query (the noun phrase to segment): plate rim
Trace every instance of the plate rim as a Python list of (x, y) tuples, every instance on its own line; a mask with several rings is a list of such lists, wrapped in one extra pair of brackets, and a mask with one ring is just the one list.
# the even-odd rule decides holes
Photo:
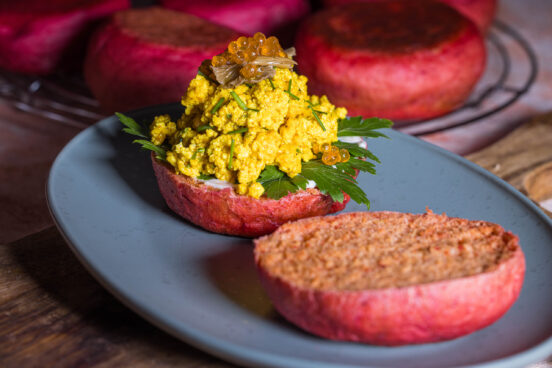
[[(50, 169), (45, 188), (47, 206), (54, 223), (69, 247), (78, 260), (93, 277), (121, 303), (153, 325), (185, 343), (228, 362), (255, 367), (285, 367), (310, 368), (314, 367), (308, 360), (259, 351), (212, 336), (197, 329), (185, 326), (179, 329), (170, 325), (170, 319), (165, 318), (149, 308), (138, 303), (128, 294), (116, 287), (89, 262), (79, 251), (78, 242), (72, 235), (55, 203), (53, 179), (66, 152), (88, 135), (101, 124), (109, 125), (116, 123), (117, 119), (115, 115), (110, 115), (81, 131), (68, 142), (57, 155)], [(427, 149), (463, 165), (495, 183), (515, 197), (531, 210), (552, 230), (552, 220), (533, 202), (510, 184), (493, 174), (489, 171), (463, 157), (428, 142), (393, 129), (388, 129), (387, 132)], [(552, 350), (552, 330), (551, 336), (530, 348), (506, 357), (468, 365), (454, 366), (458, 368), (476, 367), (481, 368), (502, 368), (509, 364), (523, 365), (534, 363), (547, 358)], [(141, 115), (150, 114), (163, 109), (174, 109), (181, 105), (176, 103), (149, 106), (124, 113), (128, 115)], [(316, 367), (325, 368), (376, 368), (379, 366), (339, 363), (315, 362)]]

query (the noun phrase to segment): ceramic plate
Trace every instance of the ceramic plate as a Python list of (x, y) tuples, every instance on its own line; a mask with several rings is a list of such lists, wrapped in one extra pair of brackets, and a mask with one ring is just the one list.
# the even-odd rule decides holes
[[(121, 125), (113, 116), (81, 132), (60, 153), (51, 170), (47, 190), (50, 209), (60, 230), (79, 259), (101, 283), (125, 304), (151, 322), (188, 343), (231, 362), (252, 367), (448, 367), (457, 366), (516, 367), (545, 358), (552, 350), (552, 223), (537, 207), (509, 185), (468, 161), (412, 137), (393, 131), (387, 132), (391, 139), (369, 140), (370, 149), (382, 159), (377, 175), (361, 174), (358, 180), (372, 202), (371, 210), (386, 210), (422, 213), (427, 206), (435, 212), (472, 219), (492, 221), (519, 235), (527, 263), (526, 277), (520, 297), (506, 315), (493, 325), (471, 335), (448, 342), (389, 348), (324, 340), (304, 332), (288, 323), (276, 313), (259, 284), (254, 269), (251, 240), (214, 234), (188, 224), (170, 211), (159, 194), (147, 152), (132, 144), (132, 138), (121, 132)], [(130, 114), (139, 122), (149, 123), (154, 115), (168, 112), (177, 117), (183, 110), (177, 105), (164, 105), (136, 111)], [(345, 211), (361, 211), (366, 209), (351, 202)]]

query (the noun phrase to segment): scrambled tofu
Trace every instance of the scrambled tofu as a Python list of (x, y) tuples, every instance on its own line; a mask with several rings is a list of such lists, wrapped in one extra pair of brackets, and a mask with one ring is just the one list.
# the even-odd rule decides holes
[(307, 95), (307, 78), (296, 74), (291, 70), (278, 68), (274, 77), (249, 86), (242, 84), (233, 89), (228, 89), (218, 86), (199, 74), (191, 83), (181, 102), (187, 109), (177, 122), (172, 122), (167, 114), (156, 117), (150, 128), (153, 143), (158, 145), (168, 141), (171, 147), (167, 152), (167, 160), (175, 169), (177, 173), (193, 177), (201, 175), (213, 175), (218, 179), (237, 184), (236, 192), (258, 198), (264, 193), (263, 186), (257, 180), (262, 170), (268, 165), (274, 165), (291, 177), (301, 173), (301, 163), (315, 158), (313, 146), (337, 141), (337, 120), (346, 117), (347, 111), (331, 104), (326, 97), (311, 96)]

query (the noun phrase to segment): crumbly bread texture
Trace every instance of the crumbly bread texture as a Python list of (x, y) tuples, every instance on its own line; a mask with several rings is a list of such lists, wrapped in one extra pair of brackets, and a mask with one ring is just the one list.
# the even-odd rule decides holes
[(499, 225), (483, 221), (473, 221), (429, 213), (419, 215), (389, 212), (364, 212), (306, 219), (283, 225), (275, 233), (255, 240), (255, 258), (261, 281), (277, 310), (289, 320), (310, 332), (330, 339), (356, 341), (384, 345), (396, 345), (446, 340), (467, 334), (490, 324), (504, 314), (517, 298), (521, 288), (525, 267), (524, 257), (515, 235), (506, 231)]
[(390, 212), (352, 214), (287, 225), (271, 237), (258, 241), (257, 252), (262, 266), (273, 274), (301, 287), (323, 290), (345, 290), (350, 291), (399, 287), (469, 276), (496, 269), (499, 264), (511, 257), (518, 248), (515, 236), (505, 231), (498, 225), (482, 221), (472, 221), (430, 213), (423, 215), (408, 215)]

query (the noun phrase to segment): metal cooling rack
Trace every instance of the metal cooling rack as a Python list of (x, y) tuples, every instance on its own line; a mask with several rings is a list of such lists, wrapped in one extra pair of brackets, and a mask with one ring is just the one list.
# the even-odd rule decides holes
[[(536, 78), (538, 67), (536, 56), (530, 45), (514, 28), (499, 20), (496, 20), (486, 36), (488, 59), (486, 70), (473, 92), (463, 106), (446, 115), (433, 119), (421, 121), (404, 122), (397, 124), (397, 129), (406, 133), (419, 136), (444, 131), (478, 121), (496, 113), (511, 105), (530, 89)], [(80, 76), (58, 74), (46, 77), (26, 76), (0, 70), (0, 98), (17, 109), (39, 116), (83, 129), (106, 116), (100, 112), (98, 103), (92, 96)]]

